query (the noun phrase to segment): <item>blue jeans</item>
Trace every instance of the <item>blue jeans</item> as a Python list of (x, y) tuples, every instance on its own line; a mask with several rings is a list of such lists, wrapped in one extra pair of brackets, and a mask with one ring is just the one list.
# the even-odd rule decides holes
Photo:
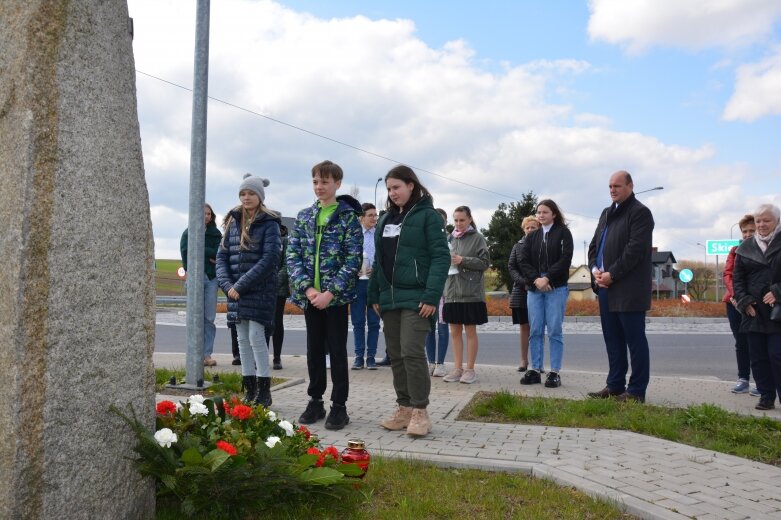
[[(351, 321), (353, 326), (354, 344), (355, 357), (363, 359), (365, 353), (368, 358), (374, 358), (376, 354), (380, 328), (380, 318), (371, 307), (367, 306), (367, 300), (368, 280), (358, 280), (356, 290), (357, 294), (357, 298), (350, 306)], [(368, 321), (368, 336), (366, 333), (366, 327)]]
[[(429, 363), (443, 364), (446, 354), (449, 342), (449, 327), (447, 323), (437, 323), (437, 331), (429, 331), (426, 338), (426, 352)], [(439, 347), (437, 350), (437, 342)]]
[(532, 369), (539, 371), (543, 370), (544, 352), (544, 337), (546, 329), (549, 338), (550, 360), (550, 371), (558, 373), (561, 369), (564, 348), (562, 326), (568, 294), (568, 288), (563, 286), (548, 292), (528, 291), (527, 302), (530, 330), (529, 347)]
[[(605, 385), (611, 390), (619, 392), (625, 391), (636, 396), (645, 397), (646, 391), (650, 377), (650, 359), (648, 343), (645, 332), (645, 312), (610, 312), (608, 305), (608, 289), (601, 288), (598, 292), (601, 324), (609, 363), (609, 370)], [(632, 370), (628, 386), (626, 382), (626, 376), (629, 365), (628, 353), (631, 359), (631, 366)]]
[(269, 351), (265, 333), (265, 328), (261, 323), (251, 320), (243, 319), (236, 323), (236, 327), (241, 361), (241, 371), (243, 376), (270, 377), (269, 364)]
[(204, 275), (203, 297), (204, 301), (203, 316), (204, 314), (203, 331), (203, 354), (204, 358), (209, 357), (213, 354), (214, 342), (216, 334), (216, 328), (215, 324), (218, 289), (219, 286), (217, 278), (210, 280)]

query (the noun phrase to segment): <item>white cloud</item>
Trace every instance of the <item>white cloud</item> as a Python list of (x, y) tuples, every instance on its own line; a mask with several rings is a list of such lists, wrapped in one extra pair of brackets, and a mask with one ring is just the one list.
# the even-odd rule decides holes
[(741, 120), (750, 122), (765, 116), (781, 114), (781, 60), (781, 46), (777, 46), (773, 55), (757, 63), (740, 66), (737, 71), (737, 77), (735, 91), (724, 109), (723, 118), (728, 121)]
[(623, 46), (631, 53), (641, 52), (653, 46), (676, 47), (692, 50), (714, 47), (730, 48), (760, 41), (770, 34), (777, 19), (781, 14), (781, 3), (776, 0), (691, 0), (679, 1), (641, 0), (589, 0), (591, 15), (588, 25), (589, 38)]
[[(550, 103), (547, 96), (576, 75), (595, 73), (590, 63), (579, 60), (536, 61), (486, 72), (468, 42), (456, 39), (435, 50), (416, 37), (414, 24), (407, 20), (372, 20), (362, 16), (323, 20), (268, 2), (221, 1), (212, 5), (209, 94), (272, 117), (439, 174), (446, 179), (420, 172), (421, 181), (433, 192), (436, 204), (451, 212), (456, 205), (469, 204), (480, 226), (486, 226), (496, 206), (506, 198), (447, 180), (451, 178), (516, 198), (529, 191), (557, 200), (571, 220), (576, 243), (591, 239), (596, 217), (608, 202), (607, 177), (618, 168), (631, 170), (638, 190), (663, 184), (665, 191), (644, 195), (657, 216), (657, 229), (675, 229), (692, 241), (700, 226), (712, 225), (727, 206), (721, 191), (734, 189), (733, 205), (741, 205), (740, 170), (708, 166), (717, 152), (710, 146), (687, 147), (666, 143), (657, 137), (610, 129), (610, 118), (596, 113), (578, 113), (574, 107)], [(312, 202), (310, 168), (325, 157), (340, 163), (346, 172), (342, 193), (357, 185), (364, 200), (372, 200), (376, 181), (393, 163), (212, 101), (208, 112), (207, 199), (220, 215), (237, 203), (237, 188), (243, 173), (249, 171), (272, 179), (266, 192), (268, 205), (289, 217)], [(187, 223), (191, 94), (139, 74), (139, 110), (158, 258), (178, 258), (178, 238)], [(194, 13), (193, 3), (130, 1), (131, 13), (135, 20), (136, 68), (187, 85), (191, 84)], [(690, 205), (693, 196), (719, 203)]]

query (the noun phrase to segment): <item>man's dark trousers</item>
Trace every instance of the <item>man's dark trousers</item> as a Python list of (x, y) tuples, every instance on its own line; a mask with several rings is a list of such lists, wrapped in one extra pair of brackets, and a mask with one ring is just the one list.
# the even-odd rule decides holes
[(325, 363), (326, 353), (330, 353), (332, 390), (331, 395), (331, 401), (335, 404), (343, 405), (347, 402), (349, 388), (347, 351), (346, 347), (348, 335), (348, 304), (329, 307), (321, 311), (310, 304), (306, 306), (305, 313), (305, 319), (307, 332), (307, 362), (309, 378), (308, 396), (317, 399), (321, 399), (326, 389), (327, 383), (327, 371)]
[[(608, 289), (599, 288), (599, 301), (601, 324), (609, 362), (609, 370), (606, 382), (606, 386), (611, 390), (617, 392), (625, 391), (633, 395), (644, 398), (650, 377), (650, 361), (649, 348), (645, 332), (645, 312), (610, 312), (608, 304)], [(630, 356), (632, 370), (628, 386), (626, 386), (626, 376), (629, 364), (628, 355)]]

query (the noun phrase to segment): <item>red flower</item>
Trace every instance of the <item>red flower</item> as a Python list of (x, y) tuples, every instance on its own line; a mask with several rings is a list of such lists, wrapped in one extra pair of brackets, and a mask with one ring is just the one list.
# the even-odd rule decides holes
[(216, 448), (221, 450), (227, 453), (232, 456), (234, 456), (238, 453), (235, 447), (229, 443), (225, 441), (217, 441)]
[(299, 426), (298, 427), (298, 433), (302, 434), (306, 440), (309, 440), (311, 436), (311, 433), (306, 426), (301, 425)]
[(329, 456), (335, 460), (339, 460), (339, 453), (337, 449), (333, 446), (328, 446), (323, 452), (324, 457), (325, 456)]
[(176, 411), (176, 406), (173, 402), (166, 400), (159, 402), (156, 406), (156, 410), (158, 415), (169, 415), (167, 414), (173, 415)]
[(252, 413), (252, 408), (249, 406), (241, 404), (237, 404), (231, 408), (228, 412), (232, 417), (237, 418), (241, 420), (245, 420), (251, 417)]

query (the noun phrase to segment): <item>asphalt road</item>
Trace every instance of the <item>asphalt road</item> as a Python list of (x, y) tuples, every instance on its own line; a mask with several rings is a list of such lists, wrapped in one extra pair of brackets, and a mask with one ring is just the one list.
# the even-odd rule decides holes
[[(730, 381), (736, 379), (736, 366), (733, 337), (727, 334), (648, 334), (651, 352), (652, 376), (687, 376), (715, 378)], [(601, 334), (571, 334), (565, 336), (564, 372), (571, 370), (598, 372), (607, 372), (607, 360)], [(479, 336), (478, 363), (517, 366), (519, 359), (519, 335), (504, 333), (486, 333)], [(186, 328), (181, 326), (163, 325), (157, 324), (155, 352), (186, 352)], [(305, 332), (300, 330), (287, 330), (282, 355), (306, 355)], [(227, 328), (218, 328), (214, 352), (230, 354), (230, 334)], [(378, 350), (380, 357), (384, 352), (384, 341), (381, 334)], [(348, 355), (352, 355), (353, 340), (351, 333), (348, 342)], [(445, 361), (452, 362), (452, 355), (448, 353)]]

